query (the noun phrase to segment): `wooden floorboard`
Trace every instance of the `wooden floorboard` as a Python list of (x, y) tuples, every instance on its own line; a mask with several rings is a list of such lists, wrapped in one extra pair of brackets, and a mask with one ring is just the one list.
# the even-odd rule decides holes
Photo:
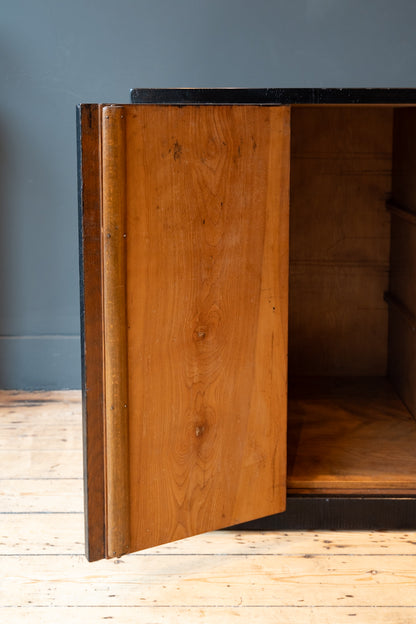
[(34, 479), (28, 478), (14, 479), (0, 478), (0, 512), (6, 510), (15, 513), (34, 513), (83, 512), (83, 481), (80, 477), (69, 479)]
[(110, 561), (88, 563), (82, 555), (64, 556), (0, 557), (1, 570), (7, 570), (8, 578), (2, 582), (2, 600), (5, 606), (37, 604), (41, 606), (66, 606), (74, 602), (80, 606), (177, 606), (200, 607), (212, 605), (226, 607), (251, 606), (276, 607), (301, 605), (314, 606), (370, 606), (374, 607), (405, 606), (410, 607), (415, 605), (416, 571), (414, 556), (361, 556), (302, 555), (281, 557), (260, 555), (192, 555), (184, 557), (180, 555), (134, 557), (117, 563)]
[(77, 624), (90, 624), (96, 622), (115, 622), (125, 624), (193, 624), (197, 622), (208, 624), (214, 624), (233, 622), (256, 624), (360, 624), (375, 622), (379, 624), (412, 624), (415, 620), (415, 609), (411, 607), (394, 607), (387, 610), (364, 607), (347, 607), (339, 606), (329, 609), (325, 607), (261, 607), (217, 607), (213, 606), (195, 607), (173, 607), (169, 606), (141, 607), (132, 608), (128, 607), (77, 607), (73, 608), (69, 607), (32, 607), (19, 609), (19, 620), (14, 619), (16, 611), (12, 606), (0, 610), (0, 615), (8, 622), (38, 622), (44, 624), (72, 622), (75, 617)]
[(212, 622), (225, 623), (342, 624), (347, 623), (416, 624), (416, 532), (214, 532), (154, 548), (116, 560), (88, 563), (83, 555), (82, 472), (81, 450), (77, 442), (81, 436), (80, 395), (75, 393), (47, 393), (44, 403), (40, 394), (0, 393), (0, 565), (2, 572), (0, 584), (0, 622), (10, 622), (91, 624), (111, 620), (121, 624), (140, 624)]

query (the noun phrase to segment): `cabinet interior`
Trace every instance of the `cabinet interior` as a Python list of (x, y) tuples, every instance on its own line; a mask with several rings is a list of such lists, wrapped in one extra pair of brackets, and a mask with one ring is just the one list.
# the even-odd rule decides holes
[(364, 106), (315, 106), (292, 107), (291, 136), (289, 326), (288, 366), (289, 378), (288, 427), (288, 492), (310, 494), (416, 494), (416, 128), (416, 107)]

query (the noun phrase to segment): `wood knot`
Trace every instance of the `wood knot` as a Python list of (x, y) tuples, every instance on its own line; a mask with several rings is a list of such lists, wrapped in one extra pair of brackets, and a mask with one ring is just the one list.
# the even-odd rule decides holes
[(193, 337), (194, 341), (199, 342), (205, 339), (206, 338), (208, 329), (204, 326), (198, 326), (193, 333)]
[(182, 152), (182, 148), (181, 143), (180, 145), (178, 141), (175, 141), (173, 155), (175, 161), (176, 161), (181, 158)]
[(195, 429), (195, 433), (196, 437), (201, 437), (203, 434), (205, 430), (205, 425), (196, 425)]

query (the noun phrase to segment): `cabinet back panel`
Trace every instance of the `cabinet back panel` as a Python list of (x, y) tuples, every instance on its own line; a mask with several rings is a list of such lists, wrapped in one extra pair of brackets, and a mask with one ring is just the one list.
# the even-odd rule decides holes
[(388, 286), (390, 243), (390, 217), (384, 205), (391, 191), (393, 114), (392, 108), (312, 107), (292, 109), (291, 155), (290, 258), (289, 322), (289, 373), (299, 375), (385, 375), (387, 370), (388, 312), (383, 296)]

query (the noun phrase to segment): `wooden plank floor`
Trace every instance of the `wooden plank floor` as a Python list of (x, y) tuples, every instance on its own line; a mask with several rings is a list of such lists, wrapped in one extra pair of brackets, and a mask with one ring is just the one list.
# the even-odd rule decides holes
[(0, 622), (35, 624), (65, 623), (90, 624), (112, 620), (118, 624), (137, 623), (141, 624), (213, 622), (218, 623), (341, 624), (346, 623), (416, 624), (416, 532), (318, 532), (263, 533), (215, 532), (110, 561), (88, 563), (83, 555), (81, 412), (79, 392), (39, 393), (21, 393), (1, 392), (0, 398)]

